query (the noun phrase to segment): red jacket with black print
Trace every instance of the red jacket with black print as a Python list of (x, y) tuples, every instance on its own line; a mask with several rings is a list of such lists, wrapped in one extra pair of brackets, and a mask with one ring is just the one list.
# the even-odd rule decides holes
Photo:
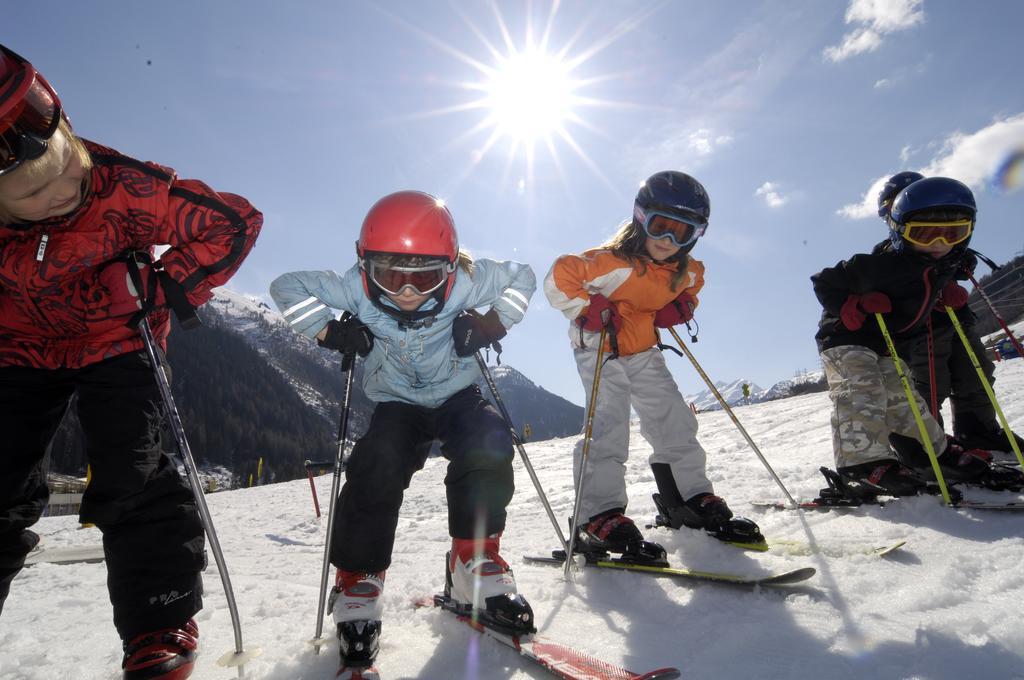
[[(86, 141), (94, 165), (91, 171), (90, 186), (81, 206), (69, 215), (33, 223), (0, 225), (0, 367), (78, 368), (144, 347), (139, 330), (125, 325), (140, 308), (138, 297), (129, 291), (126, 252), (139, 251), (152, 255), (155, 246), (170, 245), (160, 258), (161, 266), (182, 289), (191, 305), (198, 306), (212, 298), (211, 289), (228, 281), (255, 243), (262, 224), (262, 214), (241, 196), (216, 192), (200, 181), (178, 179), (172, 169), (126, 157), (111, 149)], [(167, 308), (159, 306), (148, 315), (154, 335), (164, 344), (169, 328)]]

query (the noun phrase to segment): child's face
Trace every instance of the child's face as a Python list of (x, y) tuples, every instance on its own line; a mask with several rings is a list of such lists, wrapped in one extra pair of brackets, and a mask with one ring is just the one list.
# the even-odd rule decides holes
[(953, 246), (947, 244), (940, 240), (937, 240), (927, 246), (918, 245), (910, 242), (905, 242), (915, 251), (924, 254), (934, 259), (940, 259), (946, 255), (952, 250)]
[(387, 293), (388, 298), (393, 302), (403, 311), (410, 312), (416, 310), (428, 300), (432, 296), (429, 294), (420, 294), (415, 292), (411, 286), (406, 286), (397, 294)]
[(42, 174), (36, 175), (16, 170), (3, 177), (0, 183), (0, 202), (18, 221), (35, 222), (67, 214), (75, 210), (82, 203), (82, 183), (86, 173), (77, 154), (73, 150), (66, 137), (58, 131), (50, 139), (47, 154), (54, 154), (54, 162), (48, 164)]
[(647, 237), (645, 244), (645, 250), (655, 261), (663, 261), (673, 256), (680, 250), (680, 246), (675, 246), (669, 238), (662, 238), (658, 239)]

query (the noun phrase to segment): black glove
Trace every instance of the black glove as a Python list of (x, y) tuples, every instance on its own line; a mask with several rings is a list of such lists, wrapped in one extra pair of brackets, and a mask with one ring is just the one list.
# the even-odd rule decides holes
[(456, 318), (453, 323), (452, 329), (455, 351), (459, 357), (469, 357), (481, 349), (499, 341), (506, 335), (507, 331), (501, 322), (497, 313), (493, 308), (484, 315), (463, 315)]
[(971, 251), (966, 251), (959, 261), (954, 279), (964, 281), (970, 279), (973, 275), (978, 263), (978, 259)]
[(374, 337), (368, 327), (360, 321), (358, 317), (346, 315), (342, 319), (329, 321), (326, 327), (326, 333), (323, 339), (318, 341), (319, 346), (324, 348), (338, 351), (345, 355), (358, 355), (364, 357), (372, 350)]

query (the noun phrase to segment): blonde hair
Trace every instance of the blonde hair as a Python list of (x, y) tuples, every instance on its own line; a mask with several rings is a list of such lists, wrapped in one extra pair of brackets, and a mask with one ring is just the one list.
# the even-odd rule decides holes
[[(6, 175), (0, 176), (0, 184), (8, 177), (16, 175), (36, 179), (54, 171), (64, 161), (58, 154), (56, 145), (51, 142), (59, 135), (63, 136), (70, 148), (71, 152), (76, 155), (83, 168), (87, 173), (92, 167), (92, 159), (84, 143), (73, 132), (67, 120), (62, 118), (59, 123), (58, 128), (50, 139), (46, 151), (39, 157), (25, 162)], [(0, 202), (0, 224), (9, 224), (17, 220), (4, 205)]]
[[(632, 265), (637, 271), (637, 276), (643, 276), (646, 272), (647, 264), (653, 262), (645, 247), (648, 236), (635, 220), (629, 220), (622, 223), (616, 233), (599, 247), (609, 250)], [(677, 270), (670, 279), (670, 289), (675, 292), (685, 277), (689, 260), (689, 254), (681, 249), (676, 254), (663, 262), (670, 263), (678, 263)]]

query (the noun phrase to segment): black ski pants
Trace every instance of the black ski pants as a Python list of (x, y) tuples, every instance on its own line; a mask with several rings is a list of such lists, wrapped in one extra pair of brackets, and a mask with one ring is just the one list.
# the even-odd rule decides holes
[[(932, 314), (932, 328), (936, 397), (939, 410), (946, 399), (950, 397), (954, 434), (981, 434), (999, 431), (999, 427), (994, 409), (969, 356), (945, 311)], [(909, 365), (916, 388), (929, 407), (932, 407), (927, 333), (923, 333), (906, 347), (904, 358)], [(973, 325), (974, 315), (968, 311), (957, 312), (964, 332), (990, 384), (994, 383), (994, 365), (983, 346)], [(942, 424), (942, 418), (939, 414), (936, 419)]]
[(3, 434), (0, 483), (0, 611), (26, 556), (38, 539), (28, 528), (38, 521), (48, 501), (45, 458), (51, 441), (73, 397), (77, 393), (77, 413), (85, 436), (87, 457), (93, 474), (81, 504), (80, 521), (93, 523), (102, 531), (109, 590), (116, 628), (124, 641), (140, 633), (181, 624), (201, 609), (201, 571), (205, 566), (204, 533), (192, 493), (159, 445), (164, 408), (147, 354), (128, 353), (77, 369), (0, 368), (0, 430)]
[(441, 454), (449, 461), (445, 480), (450, 536), (457, 538), (478, 538), (504, 531), (506, 508), (513, 495), (513, 446), (508, 426), (493, 406), (483, 398), (478, 387), (474, 385), (458, 392), (436, 409), (397, 402), (382, 402), (376, 406), (367, 432), (355, 445), (345, 471), (346, 479), (339, 496), (330, 559), (335, 566), (350, 571), (379, 572), (390, 566), (400, 507), (413, 474), (423, 467), (434, 440), (441, 440)]

